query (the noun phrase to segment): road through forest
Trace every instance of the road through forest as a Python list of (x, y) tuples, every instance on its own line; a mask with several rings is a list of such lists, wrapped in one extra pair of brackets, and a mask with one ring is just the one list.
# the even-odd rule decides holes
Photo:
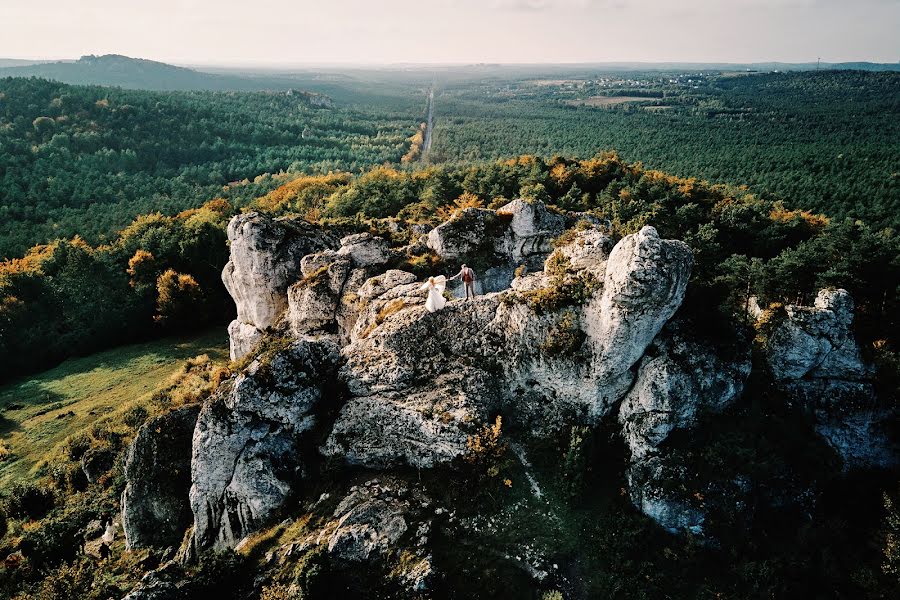
[(433, 83), (428, 94), (428, 100), (426, 124), (426, 128), (421, 156), (423, 161), (424, 161), (430, 150), (432, 144), (433, 132), (434, 108), (434, 94), (435, 86)]

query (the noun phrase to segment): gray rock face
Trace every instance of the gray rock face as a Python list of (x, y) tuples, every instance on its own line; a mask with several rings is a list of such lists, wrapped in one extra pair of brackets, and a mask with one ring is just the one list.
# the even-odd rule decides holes
[(155, 572), (152, 571), (143, 577), (140, 583), (128, 594), (121, 600), (172, 600), (181, 596), (180, 590), (172, 583), (158, 576)]
[(785, 306), (787, 318), (776, 326), (766, 345), (767, 359), (774, 378), (792, 401), (797, 403), (812, 415), (815, 429), (842, 458), (846, 467), (888, 466), (897, 462), (897, 449), (892, 447), (884, 430), (885, 410), (879, 407), (871, 380), (873, 368), (863, 362), (851, 328), (854, 315), (854, 304), (847, 290), (820, 290), (813, 307)]
[[(536, 286), (518, 291), (484, 295), (470, 301), (453, 301), (436, 313), (425, 313), (417, 284), (399, 285), (368, 301), (359, 319), (350, 344), (343, 351), (346, 362), (340, 373), (352, 396), (343, 408), (322, 451), (328, 456), (339, 456), (352, 463), (376, 468), (404, 464), (422, 468), (449, 462), (464, 453), (474, 425), (499, 408), (532, 424), (569, 421), (594, 423), (609, 411), (629, 388), (632, 378), (630, 369), (683, 298), (690, 267), (690, 252), (683, 244), (659, 240), (654, 231), (626, 238), (619, 243), (626, 248), (608, 259), (625, 273), (612, 283), (619, 296), (603, 305), (598, 301), (599, 291), (583, 311), (599, 321), (601, 306), (610, 306), (604, 326), (586, 330), (579, 306), (543, 312), (531, 307), (526, 294), (550, 284), (548, 277), (536, 276)], [(572, 349), (572, 355), (547, 353), (547, 340), (557, 334), (566, 317), (574, 339), (596, 333), (599, 342)], [(590, 260), (586, 249), (577, 254), (578, 264), (596, 268), (607, 261), (603, 241), (583, 245), (599, 254)], [(367, 283), (361, 289), (376, 291), (374, 285)], [(631, 278), (629, 268), (638, 270)], [(633, 345), (618, 348), (616, 343)]]
[(115, 463), (116, 453), (110, 448), (91, 448), (81, 457), (81, 467), (84, 474), (89, 482), (94, 483), (102, 476), (111, 470)]
[(324, 338), (318, 341), (298, 340), (288, 348), (262, 360), (256, 360), (203, 406), (193, 435), (191, 469), (190, 503), (194, 518), (194, 538), (198, 549), (213, 547), (231, 547), (245, 535), (274, 516), (290, 496), (302, 476), (304, 459), (300, 445), (304, 434), (312, 429), (316, 421), (314, 411), (324, 399), (322, 386), (332, 379), (338, 356), (337, 344)]
[(272, 326), (287, 304), (286, 290), (289, 284), (299, 278), (300, 261), (305, 255), (337, 245), (331, 235), (302, 221), (274, 220), (260, 213), (250, 212), (233, 217), (227, 231), (230, 244), (230, 259), (222, 273), (223, 282), (237, 305), (237, 323), (228, 328), (237, 332), (240, 337), (232, 342), (232, 359), (241, 358), (234, 352), (248, 349), (249, 341), (254, 335), (247, 326), (251, 326), (260, 332)]
[(190, 487), (190, 458), (192, 437), (200, 406), (185, 406), (150, 420), (141, 427), (126, 453), (125, 466), (126, 486), (122, 496), (122, 519), (127, 547), (131, 549), (146, 547), (163, 548), (179, 544), (192, 519), (188, 495)]
[(767, 345), (767, 352), (769, 364), (776, 379), (782, 381), (807, 378), (866, 379), (872, 372), (862, 362), (858, 347), (850, 329), (853, 319), (854, 304), (847, 290), (820, 290), (813, 307), (786, 306), (787, 318), (773, 333)]
[(339, 254), (349, 257), (356, 267), (370, 267), (383, 265), (390, 259), (390, 248), (387, 240), (368, 233), (360, 233), (342, 238)]
[(380, 565), (386, 577), (393, 580), (411, 593), (420, 593), (427, 590), (433, 575), (432, 557), (428, 546), (434, 512), (431, 500), (419, 489), (395, 477), (383, 477), (352, 486), (321, 527), (304, 538), (281, 546), (272, 557), (284, 562), (301, 552), (323, 547), (337, 569), (358, 569), (361, 563)]
[(253, 325), (235, 320), (228, 325), (230, 353), (231, 360), (237, 360), (250, 353), (265, 336), (264, 332), (259, 330)]
[(288, 290), (288, 306), (287, 317), (293, 335), (301, 335), (318, 330), (334, 329), (337, 311), (341, 298), (345, 282), (351, 270), (351, 259), (332, 251), (308, 256), (304, 258), (303, 270), (304, 278), (291, 286)]
[(641, 360), (634, 385), (621, 404), (618, 417), (633, 460), (639, 460), (656, 452), (657, 448), (675, 428), (691, 428), (702, 412), (720, 412), (740, 396), (751, 369), (749, 348), (737, 361), (726, 361), (721, 358), (722, 352), (698, 344), (676, 328), (669, 328), (654, 341), (652, 351)]
[[(511, 216), (508, 230), (503, 241), (503, 253), (509, 256), (516, 263), (523, 262), (537, 267), (553, 249), (552, 240), (562, 234), (568, 224), (568, 220), (564, 215), (551, 211), (542, 202), (517, 199), (498, 209), (498, 214)], [(531, 260), (537, 258), (537, 263)]]
[(508, 225), (499, 218), (494, 210), (469, 208), (459, 212), (451, 219), (433, 229), (428, 233), (426, 243), (428, 247), (445, 260), (452, 261), (466, 260), (471, 257), (494, 252), (494, 247), (499, 234), (503, 233)]
[(636, 507), (670, 531), (687, 529), (700, 533), (704, 517), (703, 512), (689, 500), (666, 490), (659, 447), (674, 430), (694, 427), (701, 412), (720, 412), (740, 396), (751, 369), (749, 350), (731, 360), (724, 360), (721, 352), (694, 342), (679, 328), (669, 326), (654, 342), (650, 352), (641, 360), (634, 386), (620, 405), (618, 416), (624, 438), (631, 454), (627, 476), (631, 498)]
[(613, 249), (608, 259), (602, 295), (589, 303), (584, 310), (585, 330), (594, 348), (601, 378), (619, 376), (636, 363), (663, 325), (672, 317), (683, 301), (693, 263), (693, 256), (687, 245), (680, 241), (660, 239), (656, 230), (648, 225), (638, 233), (626, 236)]

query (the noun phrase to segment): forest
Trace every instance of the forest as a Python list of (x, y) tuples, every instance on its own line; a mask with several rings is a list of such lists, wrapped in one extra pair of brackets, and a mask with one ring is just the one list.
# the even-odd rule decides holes
[[(783, 199), (789, 206), (825, 212), (834, 217), (862, 219), (872, 225), (896, 227), (900, 224), (900, 166), (897, 159), (897, 141), (900, 137), (900, 72), (816, 71), (810, 72), (749, 74), (649, 73), (572, 73), (565, 79), (520, 78), (449, 82), (436, 98), (437, 116), (431, 159), (436, 162), (502, 157), (523, 153), (589, 156), (601, 149), (615, 149), (626, 159), (682, 176), (742, 185), (759, 194)], [(647, 101), (590, 106), (586, 98), (646, 96)]]
[(287, 172), (357, 171), (382, 162), (397, 162), (407, 150), (407, 139), (415, 133), (423, 107), (413, 98), (398, 98), (389, 110), (361, 92), (355, 97), (359, 104), (334, 106), (327, 96), (294, 91), (246, 93), (218, 92), (156, 92), (66, 85), (39, 79), (0, 79), (0, 257), (21, 257), (32, 245), (77, 235), (94, 244), (111, 239), (137, 215), (158, 211), (171, 215), (218, 197), (229, 197), (238, 205), (274, 186), (269, 175)]
[[(588, 158), (519, 156), (511, 159), (405, 169), (379, 166), (360, 174), (299, 175), (252, 201), (244, 208), (299, 218), (343, 231), (370, 231), (387, 237), (397, 246), (408, 242), (412, 224), (436, 224), (461, 207), (499, 206), (514, 196), (543, 201), (558, 210), (586, 211), (606, 222), (614, 240), (651, 223), (665, 237), (685, 240), (697, 260), (681, 313), (703, 338), (718, 339), (754, 334), (745, 314), (749, 294), (774, 311), (786, 303), (809, 303), (820, 287), (845, 287), (856, 301), (856, 333), (866, 357), (877, 365), (880, 399), (895, 407), (899, 398), (900, 239), (891, 229), (792, 208), (744, 189), (675, 176), (625, 161), (612, 152)], [(568, 492), (565, 536), (554, 522), (521, 524), (529, 533), (550, 526), (573, 545), (592, 543), (585, 586), (600, 596), (798, 597), (834, 589), (847, 597), (890, 598), (900, 587), (900, 556), (895, 547), (900, 525), (892, 480), (867, 472), (853, 479), (853, 494), (833, 466), (833, 456), (809, 435), (796, 412), (784, 408), (762, 380), (752, 385), (744, 412), (712, 418), (700, 431), (713, 440), (698, 460), (726, 479), (749, 468), (763, 481), (815, 481), (825, 490), (814, 514), (798, 515), (792, 507), (769, 506), (761, 499), (747, 524), (722, 514), (713, 522), (724, 548), (706, 547), (691, 536), (671, 537), (640, 518), (621, 498), (599, 509), (592, 503), (606, 473), (601, 466), (561, 485)], [(224, 319), (233, 310), (217, 276), (227, 257), (224, 228), (236, 207), (223, 198), (170, 217), (158, 214), (140, 216), (110, 243), (95, 247), (78, 238), (35, 248), (25, 258), (6, 262), (0, 272), (0, 361), (6, 375), (35, 367), (47, 358), (85, 352), (154, 331), (181, 331), (199, 324), (197, 316)], [(150, 408), (134, 407), (108, 418), (47, 453), (32, 478), (19, 482), (2, 499), (0, 548), (23, 552), (14, 567), (1, 571), (0, 589), (20, 596), (104, 598), (127, 591), (141, 572), (135, 553), (102, 563), (78, 555), (78, 524), (114, 511), (125, 482), (119, 469), (91, 484), (84, 480), (80, 460), (90, 452), (121, 453), (149, 411), (204, 399), (233, 368), (201, 356), (188, 362), (153, 398)], [(190, 594), (236, 597), (252, 578), (252, 565), (244, 553), (205, 554), (191, 572)], [(549, 470), (561, 478), (560, 459), (604, 465), (602, 432), (573, 449), (548, 449)], [(457, 582), (473, 593), (505, 597), (504, 572), (494, 580)], [(305, 585), (322, 593), (328, 577), (325, 564), (303, 567)], [(397, 266), (422, 274), (436, 266), (426, 255)], [(474, 491), (485, 499), (492, 489), (485, 486)], [(471, 500), (472, 488), (457, 492)]]

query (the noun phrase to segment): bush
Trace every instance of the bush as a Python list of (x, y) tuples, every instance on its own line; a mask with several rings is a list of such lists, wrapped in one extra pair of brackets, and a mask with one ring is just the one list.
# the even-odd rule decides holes
[(479, 471), (495, 478), (499, 473), (499, 464), (508, 447), (506, 441), (501, 438), (502, 432), (502, 417), (498, 415), (493, 424), (484, 424), (476, 434), (467, 438), (467, 451), (464, 457), (465, 461), (475, 467)]
[(572, 310), (566, 310), (554, 328), (550, 331), (545, 339), (539, 346), (540, 351), (550, 356), (570, 355), (576, 352), (582, 345), (585, 339), (585, 335), (579, 327), (576, 315)]
[(45, 516), (55, 505), (55, 495), (49, 487), (30, 482), (20, 482), (13, 486), (6, 499), (4, 509), (7, 515), (14, 518), (26, 518), (35, 520)]
[(131, 429), (136, 430), (145, 422), (149, 414), (145, 407), (139, 405), (131, 408), (124, 414), (123, 419), (124, 423)]
[(65, 453), (69, 460), (74, 461), (78, 461), (91, 446), (91, 438), (85, 432), (81, 432), (68, 437), (65, 443)]

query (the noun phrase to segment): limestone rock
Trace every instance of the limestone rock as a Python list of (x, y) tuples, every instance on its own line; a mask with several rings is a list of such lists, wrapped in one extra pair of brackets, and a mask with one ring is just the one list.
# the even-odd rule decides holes
[(315, 254), (303, 258), (304, 278), (291, 286), (287, 294), (288, 302), (287, 319), (294, 335), (301, 335), (318, 330), (332, 331), (336, 328), (335, 321), (345, 282), (351, 271), (351, 259), (333, 252)]
[(192, 515), (189, 503), (191, 441), (200, 406), (185, 406), (149, 420), (140, 429), (128, 449), (125, 461), (126, 486), (122, 496), (122, 521), (128, 549), (153, 546), (163, 548), (180, 543), (186, 529), (191, 523)]
[[(607, 263), (613, 246), (610, 237), (598, 229), (592, 228), (578, 231), (572, 241), (559, 248), (555, 251), (559, 257), (568, 261), (568, 268), (575, 271), (585, 272), (590, 274), (602, 281), (606, 275)], [(552, 260), (547, 263), (552, 264)]]
[(84, 474), (88, 481), (92, 483), (96, 482), (100, 477), (110, 471), (115, 464), (116, 454), (111, 448), (103, 447), (92, 448), (86, 451), (81, 459), (81, 467)]
[(194, 517), (194, 538), (198, 549), (210, 547), (231, 547), (245, 535), (274, 516), (293, 492), (303, 473), (304, 458), (300, 444), (304, 434), (312, 430), (316, 422), (315, 410), (325, 399), (324, 385), (332, 379), (338, 358), (337, 344), (328, 339), (314, 340), (300, 339), (286, 349), (254, 360), (245, 371), (220, 389), (202, 408), (194, 432), (192, 448), (190, 502)]
[[(318, 228), (303, 221), (276, 220), (258, 212), (250, 212), (235, 216), (229, 224), (227, 232), (230, 245), (230, 259), (223, 271), (222, 277), (226, 288), (236, 303), (238, 323), (251, 325), (261, 332), (273, 325), (287, 304), (286, 292), (288, 285), (299, 278), (300, 262), (304, 255), (337, 245), (332, 236)], [(232, 344), (233, 348), (243, 349), (248, 344), (241, 342)], [(232, 354), (232, 359), (241, 358)]]
[(238, 320), (233, 320), (228, 327), (230, 352), (231, 360), (237, 360), (250, 353), (263, 338), (266, 335), (252, 324), (244, 323)]
[(767, 359), (774, 378), (790, 399), (808, 411), (813, 419), (815, 429), (843, 460), (845, 467), (890, 466), (898, 461), (898, 453), (885, 431), (885, 423), (889, 418), (888, 411), (879, 406), (871, 380), (873, 369), (863, 361), (851, 328), (854, 315), (854, 304), (847, 290), (820, 290), (813, 307), (785, 306), (786, 318), (774, 328), (766, 345)]
[(749, 348), (727, 359), (722, 357), (733, 353), (705, 346), (693, 340), (683, 328), (670, 324), (662, 332), (640, 363), (634, 386), (622, 402), (618, 416), (624, 439), (630, 451), (630, 463), (626, 473), (631, 498), (636, 507), (669, 531), (688, 530), (700, 533), (705, 516), (693, 499), (680, 497), (665, 484), (678, 474), (663, 472), (664, 457), (660, 455), (659, 447), (675, 429), (693, 427), (702, 412), (719, 412), (736, 400), (742, 392), (751, 368)]
[(769, 364), (776, 379), (781, 381), (800, 379), (806, 377), (820, 377), (852, 380), (866, 378), (871, 372), (863, 363), (850, 327), (852, 323), (854, 308), (852, 298), (845, 289), (819, 291), (814, 307), (786, 306), (787, 318), (772, 334), (767, 345), (767, 353)]
[(602, 294), (590, 302), (584, 309), (585, 331), (595, 350), (595, 358), (601, 378), (620, 376), (634, 365), (663, 326), (674, 314), (683, 301), (694, 260), (690, 249), (681, 241), (660, 239), (654, 227), (646, 226), (640, 232), (624, 237), (613, 249), (608, 259)]
[(389, 476), (371, 480), (352, 486), (319, 528), (302, 539), (287, 543), (276, 550), (273, 557), (284, 563), (295, 554), (315, 547), (324, 548), (336, 569), (358, 570), (363, 565), (379, 568), (383, 573), (380, 577), (393, 580), (409, 593), (420, 593), (427, 590), (433, 575), (432, 558), (428, 547), (434, 512), (430, 499), (417, 487), (395, 477)]
[(515, 262), (529, 262), (529, 258), (536, 257), (540, 263), (553, 250), (552, 240), (563, 232), (567, 225), (567, 218), (563, 215), (552, 211), (539, 201), (530, 201), (519, 198), (498, 209), (498, 215), (511, 215), (508, 234), (505, 239), (505, 252)]
[(620, 406), (618, 418), (623, 427), (623, 435), (631, 452), (632, 461), (640, 460), (653, 453), (674, 429), (692, 427), (702, 412), (720, 412), (740, 396), (751, 369), (749, 348), (731, 361), (723, 359), (723, 351), (702, 345), (690, 339), (686, 332), (676, 327), (669, 327), (655, 340), (651, 351), (641, 360), (634, 385)]
[(341, 238), (339, 254), (349, 257), (355, 266), (362, 267), (380, 266), (387, 262), (390, 257), (390, 248), (387, 240), (368, 233), (361, 233)]
[(137, 586), (121, 600), (172, 600), (182, 597), (180, 591), (176, 585), (158, 576), (155, 572), (151, 571), (145, 575)]
[(505, 232), (509, 218), (499, 218), (496, 212), (488, 209), (468, 208), (458, 212), (454, 217), (431, 230), (427, 236), (427, 246), (442, 258), (449, 261), (470, 260), (477, 256), (490, 255), (492, 258), (495, 252), (494, 248), (498, 238), (497, 234)]

